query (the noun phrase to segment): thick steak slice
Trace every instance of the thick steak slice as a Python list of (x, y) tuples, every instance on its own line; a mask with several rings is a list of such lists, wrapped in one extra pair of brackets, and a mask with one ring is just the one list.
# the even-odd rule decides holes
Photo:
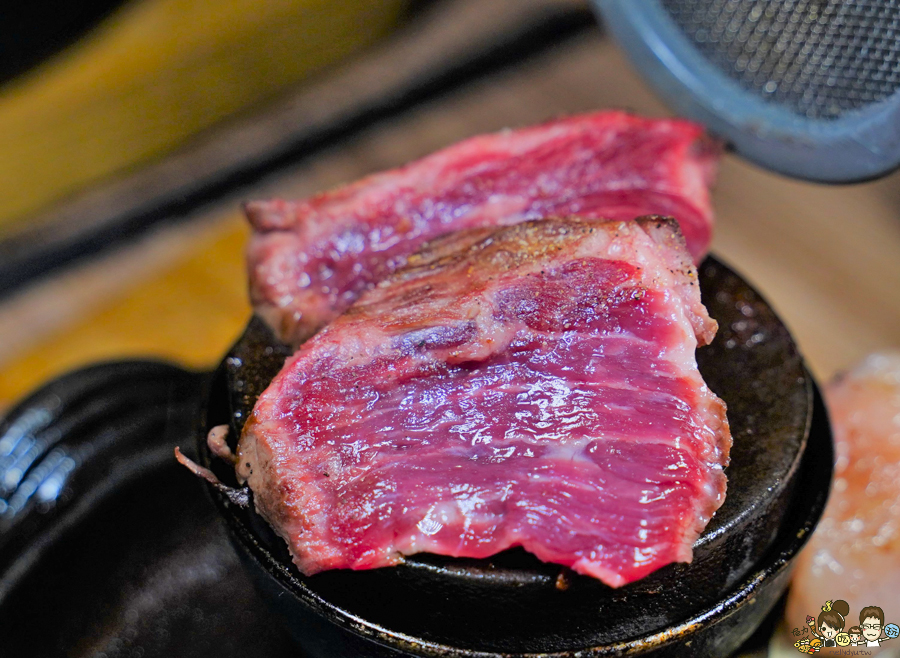
[(568, 215), (627, 220), (649, 213), (676, 217), (691, 253), (698, 263), (708, 249), (713, 221), (708, 190), (716, 163), (716, 152), (700, 127), (687, 121), (642, 119), (620, 112), (600, 112), (551, 122), (540, 126), (474, 137), (408, 165), (302, 201), (258, 201), (247, 204), (246, 211), (255, 232), (249, 247), (250, 294), (256, 312), (267, 321), (285, 342), (297, 345), (344, 311), (366, 287), (403, 264), (407, 256), (432, 237), (460, 229), (514, 224), (525, 220)]
[(673, 561), (691, 561), (692, 545), (724, 498), (730, 439), (724, 404), (705, 385), (695, 363), (695, 347), (709, 342), (717, 329), (701, 302), (696, 273), (674, 220), (646, 218), (634, 222), (555, 219), (459, 232), (430, 243), (404, 267), (364, 294), (354, 306), (303, 345), (261, 396), (240, 440), (238, 475), (249, 480), (258, 510), (287, 542), (298, 567), (307, 575), (331, 568), (367, 569), (395, 564), (405, 555), (421, 552), (480, 558), (516, 546), (619, 587)]

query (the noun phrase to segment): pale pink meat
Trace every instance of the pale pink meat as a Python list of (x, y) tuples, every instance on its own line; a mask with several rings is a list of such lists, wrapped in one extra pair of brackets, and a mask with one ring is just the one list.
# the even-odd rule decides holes
[(696, 272), (674, 220), (647, 218), (636, 221), (548, 220), (459, 232), (431, 243), (300, 348), (260, 398), (240, 440), (238, 475), (249, 480), (257, 509), (285, 539), (298, 567), (307, 575), (333, 568), (368, 569), (396, 564), (403, 556), (421, 552), (482, 558), (515, 546), (618, 587), (674, 561), (690, 562), (693, 544), (724, 499), (730, 439), (724, 404), (706, 387), (696, 366), (695, 347), (708, 343), (717, 329), (700, 300)]
[(708, 188), (714, 173), (718, 153), (698, 125), (681, 120), (639, 118), (622, 112), (599, 112), (550, 122), (543, 125), (471, 138), (410, 164), (304, 200), (253, 201), (245, 207), (254, 232), (249, 248), (250, 296), (256, 312), (272, 326), (283, 341), (297, 345), (340, 314), (370, 285), (398, 267), (425, 241), (450, 231), (485, 226), (508, 225), (542, 217), (571, 215), (624, 220), (651, 213), (677, 218), (693, 258), (698, 262), (708, 250), (713, 220)]
[[(813, 536), (798, 560), (787, 611), (787, 621), (791, 628), (801, 626), (808, 615), (816, 617), (825, 602), (839, 598), (851, 604), (846, 628), (859, 625), (858, 613), (866, 606), (880, 606), (888, 617), (884, 623), (900, 624), (900, 352), (871, 355), (849, 372), (838, 377), (825, 388), (825, 396), (836, 443), (835, 478), (826, 511)], [(900, 640), (884, 641), (885, 648), (900, 650)]]

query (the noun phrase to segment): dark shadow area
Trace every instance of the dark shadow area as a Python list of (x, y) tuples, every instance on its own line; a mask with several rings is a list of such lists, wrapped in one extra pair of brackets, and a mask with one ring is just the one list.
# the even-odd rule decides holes
[(33, 0), (29, 2), (3, 2), (0, 11), (0, 85), (4, 84), (75, 42), (124, 4), (124, 0)]

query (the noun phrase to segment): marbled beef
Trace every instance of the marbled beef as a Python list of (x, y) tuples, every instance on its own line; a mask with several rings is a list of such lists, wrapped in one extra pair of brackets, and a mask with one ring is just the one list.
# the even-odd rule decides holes
[(676, 217), (696, 262), (707, 252), (713, 220), (708, 191), (717, 156), (699, 126), (685, 121), (643, 119), (620, 112), (601, 112), (554, 121), (540, 126), (473, 137), (413, 163), (301, 201), (258, 201), (245, 206), (254, 234), (249, 247), (250, 293), (256, 312), (270, 324), (284, 341), (296, 345), (340, 314), (371, 284), (401, 265), (422, 243), (443, 233), (472, 227), (506, 225), (549, 216), (577, 216), (627, 220), (649, 213)]
[(696, 272), (674, 220), (645, 218), (633, 221), (554, 219), (458, 232), (433, 241), (300, 348), (260, 398), (239, 442), (238, 476), (248, 479), (258, 510), (287, 542), (297, 565), (306, 575), (333, 568), (366, 569), (390, 565), (415, 552), (482, 558), (516, 546), (617, 587), (674, 561), (690, 561), (693, 543), (723, 500), (731, 439), (722, 401), (706, 387), (696, 366), (695, 347), (708, 343), (717, 329), (700, 300)]

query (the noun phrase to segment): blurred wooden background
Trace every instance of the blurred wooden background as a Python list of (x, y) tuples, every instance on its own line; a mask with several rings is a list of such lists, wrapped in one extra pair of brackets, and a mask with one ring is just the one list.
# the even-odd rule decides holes
[[(41, 279), (0, 302), (0, 405), (6, 405), (50, 377), (84, 363), (123, 356), (153, 355), (200, 368), (210, 368), (240, 332), (250, 313), (246, 298), (242, 250), (248, 233), (238, 207), (242, 198), (306, 195), (409, 160), (476, 133), (529, 124), (562, 114), (616, 106), (659, 117), (667, 113), (600, 29), (587, 29), (528, 59), (378, 121), (308, 159), (303, 159), (198, 209), (186, 221), (163, 225), (120, 247)], [(714, 197), (719, 220), (712, 250), (748, 277), (771, 302), (792, 329), (815, 374), (824, 380), (870, 351), (900, 344), (900, 173), (878, 182), (850, 187), (825, 187), (786, 180), (726, 155)], [(494, 4), (449, 0), (428, 10), (439, 13), (383, 45), (368, 65), (401, 66), (384, 52), (397, 48), (411, 66), (418, 48), (425, 48), (436, 22), (444, 24), (458, 11), (477, 21), (479, 11), (492, 12), (495, 24), (514, 19), (521, 7), (540, 5), (540, 1), (518, 4), (513, 0)], [(294, 102), (308, 102), (301, 89)]]
[(0, 238), (33, 213), (99, 179), (126, 168), (140, 166), (155, 156), (162, 155), (217, 121), (265, 101), (343, 57), (377, 41), (393, 28), (408, 0), (221, 0), (212, 5), (194, 0), (132, 0), (121, 5), (70, 46), (5, 84), (0, 91), (0, 182)]

